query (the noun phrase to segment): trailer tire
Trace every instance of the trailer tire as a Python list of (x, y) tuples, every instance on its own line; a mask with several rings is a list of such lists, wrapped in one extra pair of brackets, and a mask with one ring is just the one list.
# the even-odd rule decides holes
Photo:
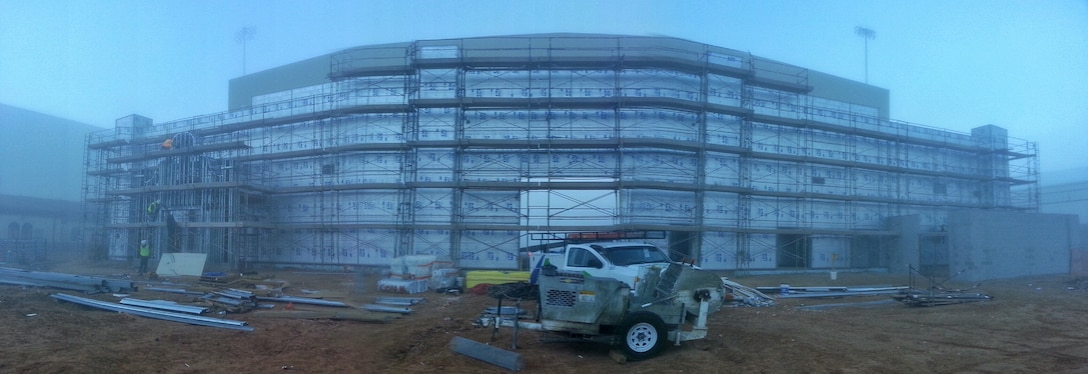
[(616, 337), (619, 348), (626, 357), (631, 360), (644, 360), (658, 355), (666, 347), (667, 333), (663, 320), (656, 314), (644, 311), (633, 312), (625, 318), (618, 331)]

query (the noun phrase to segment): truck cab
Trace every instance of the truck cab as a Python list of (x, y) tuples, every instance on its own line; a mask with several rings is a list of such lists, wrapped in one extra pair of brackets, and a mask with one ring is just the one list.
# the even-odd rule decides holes
[(617, 279), (628, 285), (633, 291), (637, 289), (638, 280), (645, 279), (649, 271), (660, 272), (673, 262), (662, 249), (648, 243), (625, 241), (599, 241), (584, 243), (569, 243), (549, 251), (530, 253), (530, 264), (533, 264), (530, 279), (530, 283), (536, 283), (541, 271), (549, 265), (562, 272)]

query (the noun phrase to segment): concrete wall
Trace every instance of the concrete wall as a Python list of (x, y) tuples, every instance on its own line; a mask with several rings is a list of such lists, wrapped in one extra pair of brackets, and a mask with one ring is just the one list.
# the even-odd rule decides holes
[(1070, 261), (1070, 276), (1081, 277), (1088, 277), (1088, 224), (1081, 224), (1076, 227), (1074, 231), (1078, 238), (1074, 240), (1074, 246), (1071, 250)]
[(1076, 168), (1043, 173), (1040, 188), (1040, 209), (1042, 213), (1077, 214), (1082, 223), (1088, 222), (1088, 167)]
[(387, 69), (409, 68), (410, 56), (414, 54), (413, 47), (457, 47), (459, 58), (503, 59), (545, 55), (559, 58), (571, 56), (602, 59), (615, 58), (613, 48), (623, 48), (625, 56), (636, 57), (647, 51), (652, 55), (659, 55), (668, 50), (679, 58), (699, 57), (706, 51), (716, 56), (751, 61), (757, 68), (778, 79), (798, 76), (802, 69), (812, 89), (811, 96), (863, 105), (876, 109), (879, 118), (889, 118), (890, 106), (889, 90), (864, 83), (751, 55), (736, 50), (668, 37), (648, 37), (602, 34), (579, 34), (554, 33), (550, 34), (517, 35), (468, 38), (426, 40), (354, 47), (231, 79), (229, 83), (228, 106), (229, 110), (239, 110), (253, 105), (253, 97), (327, 83), (335, 65), (345, 69)]
[(81, 186), (84, 169), (83, 164), (86, 136), (90, 132), (104, 130), (98, 127), (11, 106), (0, 104), (0, 194), (26, 196), (38, 198), (77, 201), (81, 201)]
[(1080, 238), (1074, 238), (1074, 242), (1077, 248), (1088, 251), (1088, 224), (1082, 224), (1078, 225), (1075, 231)]
[(809, 70), (809, 85), (814, 88), (809, 94), (813, 96), (864, 105), (877, 109), (879, 118), (890, 118), (890, 104), (890, 93), (888, 89), (882, 88), (816, 71)]
[(909, 270), (909, 266), (918, 267), (920, 258), (919, 235), (921, 228), (921, 215), (906, 215), (902, 216), (890, 217), (888, 220), (889, 230), (899, 232), (899, 236), (890, 247), (889, 264), (889, 272), (899, 274), (906, 274)]
[(232, 79), (229, 82), (228, 107), (231, 111), (251, 106), (253, 97), (266, 94), (321, 84), (329, 82), (328, 76), (330, 67), (330, 55), (324, 55)]
[(80, 203), (73, 201), (42, 199), (22, 196), (0, 195), (0, 250), (6, 250), (30, 244), (41, 243), (41, 248), (51, 253), (70, 252), (78, 251), (79, 234), (82, 223), (80, 216)]
[(948, 219), (949, 269), (953, 273), (962, 269), (968, 270), (956, 279), (974, 281), (1035, 275), (1068, 273), (1070, 266), (1070, 251), (1080, 239), (1077, 216), (1060, 214), (1038, 214), (976, 210), (961, 210), (950, 213)]

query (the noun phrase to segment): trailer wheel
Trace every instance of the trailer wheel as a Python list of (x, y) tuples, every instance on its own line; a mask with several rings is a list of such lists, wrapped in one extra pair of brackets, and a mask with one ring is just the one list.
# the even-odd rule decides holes
[(666, 347), (667, 333), (664, 323), (658, 315), (650, 312), (642, 311), (630, 314), (620, 326), (618, 338), (619, 347), (627, 358), (633, 360), (641, 360), (650, 358), (659, 354)]

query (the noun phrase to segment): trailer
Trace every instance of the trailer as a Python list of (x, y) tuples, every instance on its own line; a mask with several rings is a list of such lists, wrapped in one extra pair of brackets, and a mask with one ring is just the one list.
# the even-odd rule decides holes
[(600, 277), (578, 272), (564, 272), (552, 267), (543, 267), (536, 285), (523, 284), (527, 287), (535, 287), (538, 307), (535, 321), (522, 321), (515, 315), (502, 315), (501, 298), (499, 308), (486, 312), (477, 319), (476, 325), (483, 327), (510, 327), (516, 329), (526, 329), (551, 332), (579, 341), (589, 341), (610, 344), (629, 360), (640, 360), (657, 356), (666, 348), (668, 342), (678, 345), (682, 342), (707, 337), (707, 316), (721, 308), (725, 288), (719, 276), (681, 263), (668, 263), (657, 271), (645, 272), (646, 278), (639, 281), (637, 290), (632, 290), (628, 283), (609, 277)]

